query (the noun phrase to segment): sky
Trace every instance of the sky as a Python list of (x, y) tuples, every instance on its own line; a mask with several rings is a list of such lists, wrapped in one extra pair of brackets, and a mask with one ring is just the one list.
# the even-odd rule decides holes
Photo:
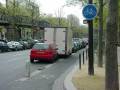
[[(56, 16), (56, 14), (58, 11), (58, 9), (61, 9), (62, 11), (62, 15), (63, 17), (67, 17), (67, 15), (72, 14), (73, 14), (79, 18), (81, 24), (83, 24), (82, 7), (81, 9), (81, 7), (77, 5), (78, 6), (74, 6), (68, 7), (63, 5), (67, 4), (66, 3), (65, 1), (67, 0), (33, 0), (40, 6), (40, 9), (43, 13), (48, 14), (53, 14), (51, 15)], [(5, 0), (0, 0), (1, 3), (5, 3)], [(65, 7), (61, 7), (63, 6), (64, 6)]]

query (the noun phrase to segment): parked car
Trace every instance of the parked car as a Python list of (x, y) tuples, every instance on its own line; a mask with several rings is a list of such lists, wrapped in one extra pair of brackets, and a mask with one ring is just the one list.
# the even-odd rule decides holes
[(26, 41), (21, 41), (23, 40), (19, 41), (19, 43), (23, 45), (23, 49), (29, 49), (30, 47), (29, 43)]
[(2, 40), (0, 40), (0, 52), (4, 52), (9, 50), (9, 48), (6, 41)]
[(23, 44), (22, 46), (19, 42), (13, 41), (8, 42), (7, 44), (11, 51), (12, 50), (16, 50), (14, 51), (21, 50), (23, 49)]
[(78, 44), (75, 42), (73, 42), (72, 49), (72, 53), (74, 53), (78, 51)]
[(52, 44), (40, 43), (36, 43), (33, 47), (30, 53), (30, 62), (33, 63), (35, 59), (36, 60), (43, 61), (41, 60), (45, 61), (49, 61), (52, 62), (56, 59), (57, 59), (58, 54), (57, 51), (56, 47)]

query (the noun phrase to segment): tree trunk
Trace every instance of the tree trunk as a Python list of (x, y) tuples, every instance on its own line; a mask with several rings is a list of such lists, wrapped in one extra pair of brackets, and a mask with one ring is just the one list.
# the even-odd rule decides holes
[(99, 30), (98, 28), (99, 32), (98, 35), (99, 33), (98, 46), (98, 67), (103, 67), (103, 41), (102, 43), (103, 39), (103, 0), (99, 0)]
[[(119, 28), (118, 26), (119, 30), (117, 31), (119, 31), (118, 36), (118, 40), (120, 45), (120, 12), (119, 14)], [(120, 0), (119, 2), (119, 12), (120, 10)]]
[(119, 90), (119, 85), (118, 72), (118, 68), (117, 53), (117, 47), (115, 43), (117, 42), (117, 38), (118, 26), (118, 0), (109, 0), (109, 8), (108, 6), (109, 10), (107, 23), (106, 38), (106, 77), (104, 78), (106, 78), (105, 82), (106, 80), (105, 85), (106, 83), (105, 88), (107, 90)]

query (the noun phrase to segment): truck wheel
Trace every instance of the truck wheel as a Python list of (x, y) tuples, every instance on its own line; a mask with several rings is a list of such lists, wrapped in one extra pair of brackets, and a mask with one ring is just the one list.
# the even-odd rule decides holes
[(72, 55), (72, 53), (69, 54)]

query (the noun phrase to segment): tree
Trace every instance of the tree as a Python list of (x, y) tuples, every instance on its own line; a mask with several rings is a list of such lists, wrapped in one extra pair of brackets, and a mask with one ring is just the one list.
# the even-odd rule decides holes
[(120, 43), (120, 0), (119, 3), (119, 36), (118, 34), (119, 38), (118, 37), (119, 41)]
[(58, 20), (58, 26), (61, 26), (62, 22), (63, 12), (63, 7), (62, 7), (58, 9), (56, 13), (55, 11), (55, 14)]
[(106, 83), (105, 88), (107, 90), (119, 90), (119, 85), (118, 72), (118, 68), (117, 53), (117, 47), (116, 45), (117, 41), (118, 25), (118, 0), (109, 0), (108, 13), (107, 23), (106, 28), (107, 26), (106, 35), (106, 67), (105, 65), (106, 73), (105, 71), (106, 76), (105, 79), (106, 77), (105, 82), (106, 82), (105, 85)]
[(99, 13), (98, 18), (99, 16), (99, 22), (98, 35), (98, 65), (99, 67), (103, 67), (103, 0), (99, 0)]
[(72, 14), (71, 14), (66, 17), (68, 18), (70, 25), (70, 27), (79, 27), (80, 26), (79, 19), (78, 17)]
[(73, 37), (79, 37), (79, 32), (77, 32), (81, 29), (80, 28), (79, 18), (72, 14), (71, 14), (67, 16), (68, 22), (69, 20), (69, 25), (73, 32)]

